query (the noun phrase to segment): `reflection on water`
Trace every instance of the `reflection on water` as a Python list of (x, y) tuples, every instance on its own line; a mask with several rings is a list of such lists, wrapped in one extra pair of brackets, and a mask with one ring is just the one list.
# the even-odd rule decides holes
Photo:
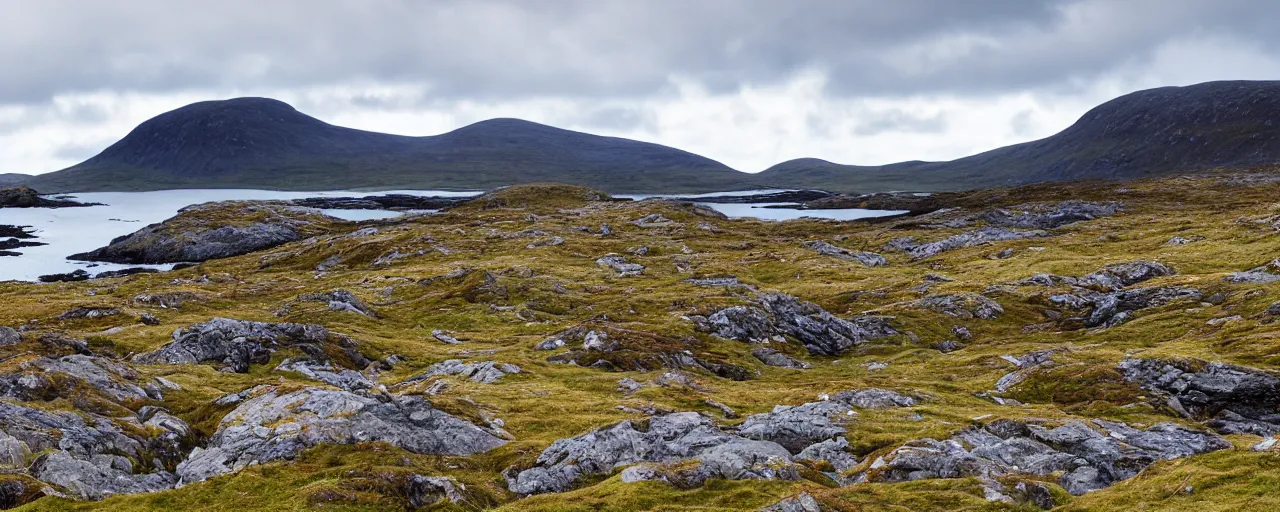
[[(843, 221), (903, 214), (908, 212), (895, 210), (839, 209), (822, 209), (806, 210), (795, 208), (801, 205), (794, 203), (770, 203), (736, 204), (708, 203), (698, 202), (697, 198), (712, 197), (736, 197), (779, 193), (784, 192), (794, 192), (794, 189), (761, 189), (718, 193), (668, 195), (650, 194), (621, 194), (616, 196), (638, 200), (663, 197), (668, 198), (687, 199), (716, 210), (732, 218), (754, 218), (777, 221), (804, 218), (823, 218)], [(794, 208), (762, 208), (765, 206), (789, 206)]]

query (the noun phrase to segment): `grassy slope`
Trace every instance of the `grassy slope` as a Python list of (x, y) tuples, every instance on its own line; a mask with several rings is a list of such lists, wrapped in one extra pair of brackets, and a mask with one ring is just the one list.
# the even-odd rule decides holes
[[(1062, 228), (1055, 237), (958, 250), (918, 263), (890, 253), (890, 266), (872, 269), (816, 255), (798, 242), (819, 237), (853, 249), (874, 249), (891, 238), (911, 234), (934, 240), (952, 232), (876, 223), (723, 221), (705, 218), (666, 203), (586, 203), (553, 189), (513, 189), (501, 203), (477, 204), (449, 213), (386, 223), (376, 237), (281, 247), (268, 253), (271, 265), (260, 269), (263, 253), (223, 260), (172, 273), (94, 282), (45, 285), (0, 284), (0, 326), (40, 319), (40, 329), (69, 331), (122, 354), (156, 348), (173, 329), (216, 316), (279, 321), (274, 312), (302, 292), (352, 290), (386, 316), (380, 320), (327, 310), (319, 303), (296, 303), (283, 320), (315, 322), (355, 337), (377, 354), (402, 354), (409, 359), (382, 380), (393, 383), (447, 357), (512, 362), (527, 370), (489, 386), (449, 378), (450, 390), (432, 400), (440, 407), (469, 417), (500, 416), (517, 440), (488, 454), (469, 458), (415, 456), (386, 446), (324, 447), (309, 451), (296, 463), (273, 463), (174, 491), (83, 504), (44, 498), (24, 510), (305, 510), (402, 509), (398, 497), (362, 486), (352, 471), (407, 471), (454, 476), (467, 485), (471, 502), (453, 509), (552, 510), (750, 510), (806, 488), (837, 510), (1002, 510), (1009, 507), (985, 502), (976, 481), (946, 480), (827, 489), (813, 482), (720, 482), (686, 492), (657, 484), (625, 485), (616, 476), (572, 492), (513, 501), (497, 472), (509, 465), (530, 460), (552, 441), (632, 416), (614, 407), (645, 404), (722, 416), (689, 392), (651, 386), (628, 398), (614, 391), (621, 376), (647, 382), (662, 372), (614, 373), (550, 363), (530, 346), (550, 334), (601, 314), (626, 327), (698, 337), (708, 345), (701, 351), (761, 370), (760, 378), (742, 383), (696, 374), (712, 396), (744, 415), (813, 400), (820, 393), (869, 386), (923, 393), (930, 399), (912, 410), (867, 411), (850, 427), (849, 442), (867, 461), (909, 439), (947, 436), (986, 414), (1012, 418), (1104, 417), (1143, 424), (1175, 420), (1149, 405), (1140, 392), (1108, 380), (1105, 372), (1126, 355), (1199, 357), (1275, 369), (1280, 367), (1280, 330), (1258, 314), (1280, 296), (1276, 285), (1227, 286), (1221, 274), (1262, 264), (1280, 253), (1280, 236), (1270, 227), (1236, 220), (1280, 214), (1275, 183), (1243, 188), (1220, 180), (1189, 179), (1137, 183), (1120, 193), (1113, 185), (1029, 188), (1019, 194), (983, 193), (971, 199), (979, 205), (1070, 196), (1125, 201), (1124, 215)], [(1077, 275), (1140, 257), (1167, 263), (1180, 273), (1155, 282), (1189, 284), (1228, 294), (1221, 305), (1177, 304), (1146, 312), (1126, 325), (1099, 332), (1022, 331), (1044, 320), (1028, 296), (996, 295), (1008, 313), (996, 320), (958, 320), (901, 306), (930, 272), (957, 279), (934, 287), (933, 292), (974, 291), (1039, 272)], [(919, 335), (919, 343), (900, 336), (837, 358), (806, 357), (816, 368), (804, 372), (765, 367), (751, 359), (749, 345), (700, 336), (679, 316), (743, 300), (736, 291), (690, 287), (672, 263), (689, 262), (697, 275), (734, 275), (760, 288), (789, 292), (843, 315), (869, 311), (896, 315), (895, 325)], [(1256, 437), (1236, 436), (1237, 450), (1158, 464), (1131, 481), (1070, 501), (1068, 510), (1261, 510), (1280, 507), (1280, 455), (1248, 452)], [(244, 375), (219, 373), (206, 366), (155, 366), (141, 371), (168, 377), (187, 388), (164, 403), (207, 435), (225, 411), (208, 407), (211, 399), (258, 384), (298, 378), (271, 372), (274, 362)], [(1010, 368), (997, 357), (1050, 347), (1068, 347), (1053, 378), (1032, 379), (1016, 392), (1033, 402), (1021, 407), (1000, 407), (977, 397)], [(210, 299), (175, 310), (150, 309), (163, 325), (134, 325), (134, 294), (190, 290)], [(650, 267), (642, 277), (618, 278), (593, 264), (596, 257), (641, 246), (650, 247), (649, 255), (631, 258)], [(414, 282), (464, 266), (495, 274), (503, 294), (466, 279), (423, 286)], [(86, 321), (58, 321), (51, 317), (77, 305), (125, 306), (129, 315)], [(958, 323), (972, 329), (975, 340), (968, 348), (947, 355), (928, 348)], [(433, 251), (375, 270), (368, 262), (392, 249), (413, 250), (434, 245), (450, 248), (450, 254)], [(564, 245), (527, 249), (530, 238), (501, 238), (501, 234), (536, 228), (567, 239)], [(627, 223), (647, 213), (661, 213), (686, 225), (678, 230), (643, 229)], [(348, 260), (346, 267), (319, 277), (311, 268), (336, 252)], [(469, 340), (461, 346), (442, 345), (430, 338), (437, 327)], [(570, 227), (611, 224), (619, 235), (605, 239)], [(1174, 235), (1207, 237), (1186, 247), (1164, 245)], [(1007, 246), (1018, 251), (1010, 260), (990, 260), (985, 256)], [(1244, 318), (1214, 329), (1206, 320), (1236, 314)], [(693, 228), (703, 220), (721, 227), (721, 234)], [(889, 368), (872, 372), (863, 363), (885, 361)]]

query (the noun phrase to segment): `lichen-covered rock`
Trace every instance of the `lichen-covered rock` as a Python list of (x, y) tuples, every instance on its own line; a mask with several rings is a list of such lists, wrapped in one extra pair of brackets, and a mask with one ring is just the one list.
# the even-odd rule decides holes
[(625, 257), (617, 254), (608, 254), (596, 260), (597, 265), (609, 268), (617, 272), (619, 276), (623, 277), (636, 276), (642, 274), (646, 268), (642, 265), (637, 263), (631, 263), (627, 262)]
[(829, 256), (848, 261), (854, 261), (869, 267), (883, 266), (887, 264), (887, 259), (883, 256), (875, 253), (862, 251), (855, 251), (842, 248), (821, 240), (805, 241), (802, 245), (823, 255)]
[(759, 343), (788, 336), (802, 342), (811, 353), (821, 355), (838, 355), (860, 344), (898, 334), (883, 318), (865, 316), (847, 320), (837, 317), (815, 304), (802, 301), (792, 296), (775, 292), (763, 292), (758, 294), (755, 306), (735, 306), (722, 309), (706, 317), (698, 316), (690, 318), (701, 331), (710, 333), (722, 338), (748, 342)]
[(58, 315), (57, 318), (61, 320), (88, 319), (94, 319), (118, 315), (121, 313), (120, 309), (107, 307), (78, 307), (67, 311)]
[(770, 348), (766, 347), (758, 347), (752, 350), (752, 355), (766, 365), (771, 366), (794, 369), (811, 369), (811, 364), (797, 359)]
[(1023, 474), (1042, 477), (1060, 473), (1059, 482), (1070, 494), (1080, 495), (1132, 477), (1154, 462), (1230, 448), (1230, 442), (1211, 433), (1199, 432), (1164, 422), (1141, 431), (1119, 423), (1097, 420), (1087, 423), (1075, 421), (1053, 428), (1002, 419), (984, 426), (967, 429), (946, 440), (923, 439), (910, 442), (874, 462), (866, 476), (869, 481), (896, 482), (936, 478), (954, 478), (975, 477), (991, 483), (998, 477)]
[(3, 347), (15, 345), (22, 341), (22, 337), (20, 333), (14, 329), (6, 326), (0, 326), (0, 347)]
[(826, 510), (813, 496), (807, 493), (801, 493), (797, 495), (783, 499), (776, 503), (761, 509), (757, 512), (825, 512)]
[[(571, 438), (557, 440), (542, 453), (532, 467), (522, 470), (513, 466), (504, 472), (510, 491), (524, 495), (564, 491), (572, 488), (584, 477), (609, 473), (621, 467), (644, 462), (673, 463), (690, 460), (694, 464), (682, 464), (688, 472), (679, 478), (688, 485), (696, 485), (708, 478), (765, 478), (791, 474), (785, 468), (790, 467), (790, 453), (775, 443), (745, 439), (724, 431), (707, 416), (692, 411), (651, 417), (645, 425), (628, 420)], [(669, 472), (660, 467), (649, 466), (631, 470), (625, 478), (630, 481), (661, 479)]]
[(462, 377), (478, 383), (491, 384), (498, 382), (501, 378), (507, 375), (520, 373), (521, 367), (511, 364), (492, 361), (474, 362), (465, 362), (461, 360), (447, 360), (431, 366), (426, 372), (407, 379), (405, 383), (415, 382), (429, 379), (433, 377), (450, 375)]
[(927, 296), (912, 303), (915, 307), (928, 309), (954, 317), (966, 319), (976, 318), (981, 319), (995, 319), (1004, 313), (1003, 307), (993, 300), (982, 295), (971, 293), (962, 293), (958, 294), (944, 294)]
[(775, 442), (798, 454), (810, 445), (843, 436), (847, 431), (845, 426), (855, 409), (881, 409), (893, 407), (908, 407), (916, 404), (915, 399), (887, 390), (871, 388), (838, 393), (826, 400), (794, 406), (777, 406), (770, 412), (749, 416), (738, 428), (738, 433), (745, 437)]
[(1222, 434), (1252, 434), (1267, 437), (1280, 434), (1280, 377), (1262, 370), (1227, 364), (1198, 361), (1151, 359), (1127, 359), (1118, 366), (1128, 381), (1137, 383), (1149, 391), (1159, 394), (1170, 408), (1184, 417), (1209, 420), (1209, 425)]
[(1016, 231), (998, 227), (989, 226), (980, 229), (966, 232), (948, 237), (934, 242), (918, 243), (912, 238), (899, 238), (891, 241), (885, 246), (890, 249), (906, 252), (912, 259), (923, 259), (935, 256), (940, 253), (962, 248), (977, 246), (995, 242), (1045, 237), (1050, 235), (1047, 231), (1040, 230)]
[(350, 369), (338, 368), (327, 362), (318, 363), (306, 358), (289, 358), (278, 365), (275, 371), (291, 372), (299, 374), (309, 379), (325, 383), (347, 391), (356, 391), (374, 388), (376, 384), (362, 373)]
[(451, 455), (470, 455), (488, 451), (507, 442), (483, 428), (434, 408), (422, 397), (385, 395), (380, 399), (348, 392), (318, 388), (306, 388), (295, 391), (267, 388), (243, 402), (223, 418), (205, 448), (198, 448), (176, 469), (183, 485), (201, 481), (213, 476), (234, 472), (250, 465), (292, 458), (304, 449), (325, 443), (350, 444), (368, 441), (381, 441), (418, 454)]
[(139, 380), (139, 375), (128, 366), (106, 358), (76, 354), (55, 359), (39, 357), (20, 363), (18, 372), (0, 374), (0, 394), (25, 400), (51, 399), (55, 397), (73, 398), (79, 391), (59, 378), (69, 378), (79, 385), (96, 390), (108, 398), (118, 403), (138, 402), (161, 398), (159, 388), (148, 390)]
[(63, 487), (74, 495), (84, 499), (98, 500), (114, 494), (130, 494), (161, 491), (173, 488), (178, 479), (171, 473), (163, 471), (146, 474), (134, 474), (132, 464), (127, 458), (117, 455), (98, 454), (87, 459), (75, 458), (62, 451), (56, 451), (39, 456), (30, 467), (31, 474), (39, 480)]
[(319, 302), (326, 303), (331, 310), (336, 311), (347, 311), (377, 319), (380, 315), (361, 300), (353, 294), (345, 290), (335, 290), (335, 291), (324, 293), (313, 293), (303, 294), (298, 297), (298, 301), (311, 302)]
[(207, 322), (176, 330), (172, 337), (173, 341), (154, 351), (136, 355), (132, 361), (143, 364), (195, 364), (209, 362), (221, 363), (230, 371), (245, 373), (251, 364), (264, 364), (269, 361), (272, 352), (285, 348), (297, 349), (316, 361), (329, 361), (331, 357), (341, 356), (338, 362), (361, 370), (369, 364), (369, 360), (359, 352), (357, 342), (346, 336), (334, 333), (318, 324), (270, 323), (220, 318), (215, 318)]

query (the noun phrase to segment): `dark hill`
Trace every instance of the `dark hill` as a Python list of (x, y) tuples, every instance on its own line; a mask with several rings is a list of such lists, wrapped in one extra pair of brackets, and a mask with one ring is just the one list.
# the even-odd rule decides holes
[(33, 178), (33, 176), (24, 174), (14, 173), (6, 173), (4, 174), (0, 174), (0, 187), (5, 187), (23, 184)]
[(1051, 181), (1130, 179), (1216, 168), (1239, 168), (1280, 163), (1280, 81), (1223, 81), (1183, 87), (1165, 87), (1127, 94), (1094, 108), (1066, 130), (1044, 139), (1011, 146), (948, 162), (908, 162), (879, 166), (847, 166), (815, 159), (802, 159), (781, 163), (758, 175), (762, 183), (781, 186), (826, 188), (835, 190), (867, 192), (894, 190), (937, 191), (967, 189)]
[(749, 177), (713, 160), (661, 145), (570, 131), (516, 119), (493, 119), (437, 136), (409, 137), (363, 131), (331, 125), (301, 113), (282, 102), (261, 97), (195, 103), (160, 115), (145, 122), (103, 152), (76, 166), (28, 180), (27, 184), (45, 191), (144, 190), (187, 187), (264, 188), (307, 190), (355, 188), (415, 188), (484, 189), (520, 183), (552, 181), (594, 187), (613, 192), (705, 192), (748, 187)]

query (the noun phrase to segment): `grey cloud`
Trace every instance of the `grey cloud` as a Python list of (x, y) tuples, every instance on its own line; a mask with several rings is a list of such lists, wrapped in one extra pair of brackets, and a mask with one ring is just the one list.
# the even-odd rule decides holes
[(854, 126), (853, 133), (859, 136), (872, 136), (889, 132), (928, 133), (943, 133), (948, 125), (945, 116), (940, 113), (926, 116), (917, 115), (901, 110), (890, 110), (883, 112), (878, 112), (867, 115)]
[(581, 115), (571, 118), (567, 124), (582, 126), (589, 129), (603, 129), (619, 131), (656, 131), (656, 116), (651, 112), (638, 108), (616, 107), (604, 107), (590, 110)]
[[(820, 69), (829, 73), (828, 95), (982, 94), (1044, 86), (1094, 76), (1148, 57), (1161, 44), (1192, 30), (1255, 39), (1266, 49), (1275, 49), (1280, 41), (1269, 21), (1280, 17), (1280, 6), (1240, 0), (1102, 1), (952, 0), (739, 0), (550, 0), (542, 2), (511, 0), (366, 1), (334, 0), (175, 2), (161, 0), (105, 1), (48, 0), (41, 2), (0, 0), (6, 15), (0, 19), (0, 65), (7, 73), (0, 85), (0, 103), (41, 103), (60, 93), (101, 90), (168, 92), (176, 90), (282, 88), (361, 81), (428, 85), (432, 98), (593, 97), (638, 97), (667, 93), (673, 76), (689, 77), (716, 92), (786, 80), (797, 70)], [(379, 97), (358, 100), (377, 105)]]

